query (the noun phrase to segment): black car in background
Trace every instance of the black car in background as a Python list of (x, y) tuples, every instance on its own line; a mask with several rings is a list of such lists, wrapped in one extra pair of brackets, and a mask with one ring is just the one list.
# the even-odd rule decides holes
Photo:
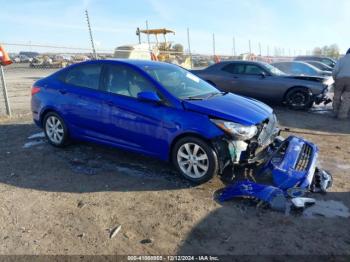
[(314, 66), (305, 62), (299, 61), (289, 61), (285, 62), (281, 62), (271, 63), (271, 65), (277, 68), (283, 72), (287, 74), (299, 76), (307, 76), (326, 77), (331, 77), (332, 73), (329, 71), (325, 71), (321, 70)]
[(293, 60), (296, 61), (317, 61), (325, 64), (331, 67), (332, 68), (334, 68), (336, 61), (331, 58), (327, 57), (317, 56), (298, 56)]
[(327, 95), (328, 88), (331, 84), (328, 79), (323, 77), (295, 76), (288, 75), (267, 63), (251, 61), (222, 61), (222, 62), (214, 64), (202, 70), (191, 70), (191, 72), (215, 86), (220, 90), (224, 92), (230, 92), (268, 102), (275, 103), (282, 103), (294, 109), (306, 109), (311, 107), (314, 103), (318, 104), (324, 102), (329, 102)]
[(315, 61), (304, 61), (307, 63), (314, 66), (319, 69), (319, 70), (332, 72), (333, 70), (333, 68), (321, 62)]

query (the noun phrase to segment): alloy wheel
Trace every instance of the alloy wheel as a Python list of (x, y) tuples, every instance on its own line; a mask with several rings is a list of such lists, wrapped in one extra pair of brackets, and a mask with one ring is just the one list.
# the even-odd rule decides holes
[(203, 148), (197, 144), (193, 143), (185, 143), (178, 149), (177, 156), (177, 161), (180, 168), (186, 175), (192, 178), (199, 178), (203, 177), (207, 173), (209, 166), (209, 162), (207, 154)]
[(55, 116), (49, 116), (46, 121), (45, 128), (48, 139), (52, 140), (50, 141), (56, 144), (61, 144), (63, 140), (64, 136), (64, 130), (63, 125), (60, 120)]

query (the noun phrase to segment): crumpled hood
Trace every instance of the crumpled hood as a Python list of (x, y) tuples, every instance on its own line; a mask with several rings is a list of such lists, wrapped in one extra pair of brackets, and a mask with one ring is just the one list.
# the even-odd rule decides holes
[(218, 118), (234, 122), (245, 125), (252, 125), (260, 123), (271, 115), (273, 111), (271, 108), (263, 103), (256, 100), (240, 96), (230, 93), (222, 96), (218, 96), (205, 100), (187, 100), (183, 101), (184, 108), (188, 110), (194, 111), (200, 113), (205, 114), (211, 117)]

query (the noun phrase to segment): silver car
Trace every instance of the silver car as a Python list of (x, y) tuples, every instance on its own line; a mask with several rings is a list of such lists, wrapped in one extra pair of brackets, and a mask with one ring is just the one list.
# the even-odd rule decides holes
[(280, 62), (272, 63), (271, 65), (277, 68), (285, 73), (293, 75), (317, 76), (326, 77), (330, 77), (332, 74), (332, 72), (328, 71), (321, 70), (311, 64), (307, 63), (308, 62), (294, 61), (289, 61), (287, 62)]
[(203, 70), (192, 70), (191, 72), (215, 86), (222, 91), (227, 92), (231, 92), (242, 95), (269, 102), (285, 104), (294, 109), (309, 109), (314, 103), (318, 104), (331, 102), (327, 95), (328, 89), (332, 83), (328, 79), (323, 77), (295, 76), (288, 75), (282, 72), (278, 69), (266, 63), (250, 61), (224, 61), (213, 65)]

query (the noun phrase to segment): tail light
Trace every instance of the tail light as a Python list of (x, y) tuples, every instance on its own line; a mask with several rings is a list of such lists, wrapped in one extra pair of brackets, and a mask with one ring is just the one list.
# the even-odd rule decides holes
[(31, 90), (31, 94), (32, 96), (40, 92), (40, 88), (41, 87), (33, 86)]

